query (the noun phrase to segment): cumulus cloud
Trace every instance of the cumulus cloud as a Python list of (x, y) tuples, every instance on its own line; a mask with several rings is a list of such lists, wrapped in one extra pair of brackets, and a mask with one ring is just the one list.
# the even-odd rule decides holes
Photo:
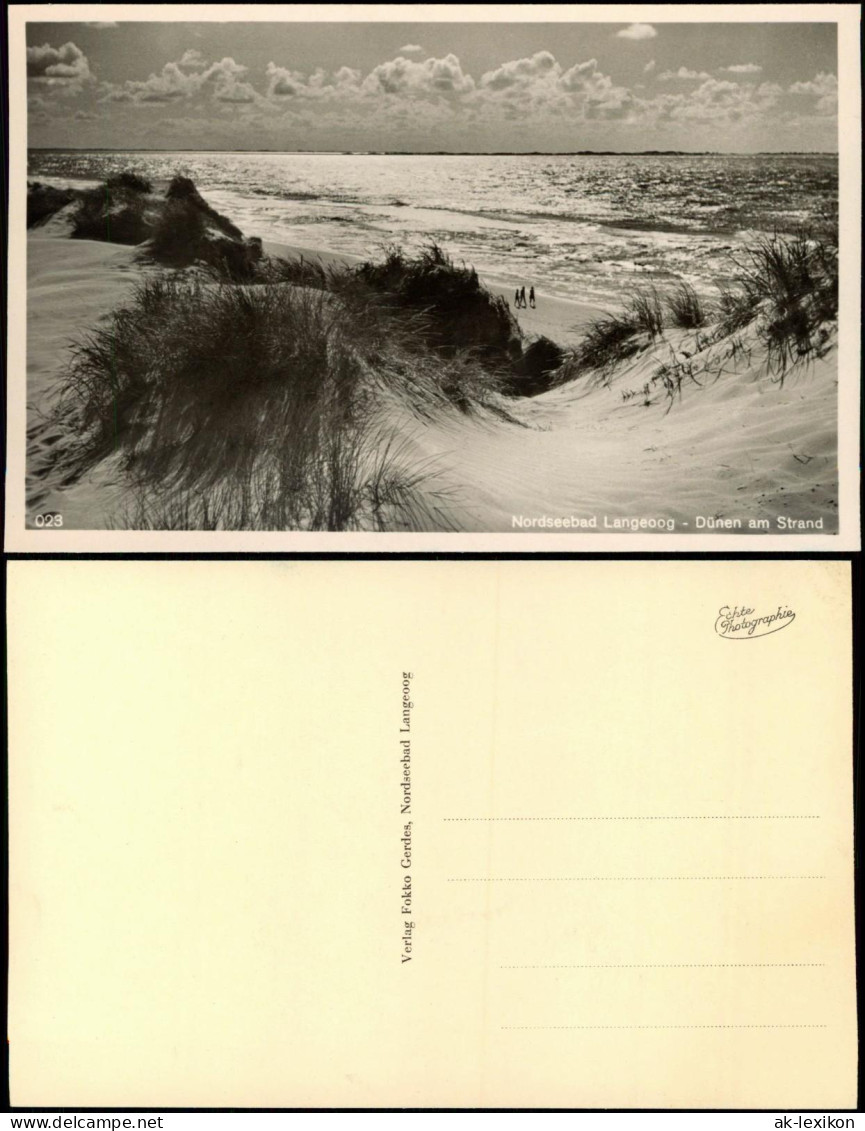
[(789, 88), (790, 93), (798, 94), (800, 93), (821, 95), (831, 91), (837, 91), (837, 80), (836, 75), (820, 72), (814, 80), (802, 82), (794, 82)]
[(87, 58), (78, 46), (70, 41), (58, 48), (46, 44), (27, 48), (27, 77), (32, 83), (57, 88), (71, 94), (80, 92), (85, 85), (95, 81)]
[(687, 93), (661, 95), (650, 107), (651, 116), (657, 121), (697, 121), (708, 124), (731, 126), (749, 125), (760, 119), (776, 106), (783, 94), (782, 87), (772, 83), (763, 83), (758, 86), (731, 81), (709, 78), (697, 88)]
[(262, 109), (290, 115), (291, 124), (317, 124), (324, 127), (350, 126), (353, 121), (371, 129), (380, 127), (385, 134), (393, 134), (404, 121), (416, 129), (427, 126), (459, 128), (501, 122), (513, 124), (542, 121), (545, 115), (592, 119), (624, 119), (632, 117), (637, 107), (633, 94), (602, 73), (595, 58), (564, 68), (550, 51), (540, 51), (528, 57), (510, 60), (476, 78), (465, 72), (455, 54), (415, 61), (402, 55), (373, 67), (367, 74), (346, 66), (332, 74), (320, 68), (309, 74), (270, 62), (265, 71), (267, 86), (259, 101)]
[(408, 94), (432, 93), (440, 94), (463, 93), (474, 89), (474, 81), (471, 76), (463, 72), (459, 59), (451, 53), (441, 58), (429, 58), (423, 62), (416, 62), (399, 56), (395, 59), (376, 66), (364, 80), (363, 87), (367, 93)]
[(249, 83), (232, 80), (216, 85), (213, 96), (216, 101), (225, 104), (247, 104), (256, 102), (258, 97), (255, 90)]
[(563, 89), (570, 92), (587, 91), (597, 92), (600, 88), (607, 89), (611, 84), (611, 80), (601, 74), (598, 69), (597, 60), (593, 58), (585, 62), (576, 64), (569, 69), (561, 73), (560, 84)]
[(423, 53), (424, 48), (420, 45), (414, 44), (408, 44), (399, 48), (400, 53), (405, 54), (418, 54)]
[(178, 62), (179, 66), (192, 69), (205, 68), (208, 62), (198, 49), (187, 49), (181, 58)]
[(107, 85), (104, 92), (104, 101), (126, 102), (139, 104), (160, 103), (167, 103), (187, 97), (199, 88), (198, 76), (185, 74), (175, 61), (164, 65), (160, 74), (152, 73), (145, 81), (127, 80), (121, 87)]
[[(532, 56), (504, 63), (494, 70), (484, 73), (480, 80), (480, 87), (496, 91), (501, 91), (519, 87), (525, 88), (536, 83), (538, 79), (547, 76), (558, 77), (561, 70), (554, 56), (549, 51), (540, 51)], [(592, 66), (596, 65), (593, 59)]]
[(348, 92), (356, 93), (362, 77), (360, 72), (348, 67), (342, 67), (330, 78), (322, 68), (318, 68), (307, 76), (303, 72), (287, 69), (270, 62), (265, 72), (269, 80), (266, 95), (269, 100), (312, 100), (331, 99)]
[(126, 103), (137, 105), (170, 104), (193, 97), (208, 90), (217, 102), (226, 103), (253, 102), (258, 96), (249, 83), (237, 81), (248, 69), (230, 57), (209, 64), (195, 51), (187, 51), (179, 62), (166, 63), (158, 74), (153, 72), (146, 80), (128, 80), (122, 84), (103, 84), (100, 101)]
[(307, 83), (302, 72), (289, 70), (278, 66), (271, 61), (267, 66), (266, 73), (270, 81), (267, 90), (267, 96), (280, 98), (301, 97), (307, 96)]
[(633, 23), (616, 33), (617, 37), (633, 41), (647, 40), (655, 38), (658, 34), (655, 28), (651, 24)]
[(751, 63), (737, 64), (721, 68), (723, 70), (730, 73), (739, 74), (757, 74), (762, 72), (763, 68), (759, 65)]
[(603, 77), (599, 72), (596, 58), (577, 64), (566, 71), (549, 51), (540, 51), (529, 57), (509, 61), (481, 75), (478, 85), (479, 94), (537, 101), (565, 94), (583, 92), (597, 85)]
[(705, 72), (698, 72), (682, 66), (676, 72), (666, 71), (658, 75), (658, 80), (663, 82), (675, 80), (708, 80), (711, 76)]
[(833, 74), (820, 72), (810, 81), (792, 83), (788, 89), (790, 94), (798, 94), (809, 95), (817, 99), (815, 108), (818, 114), (825, 115), (833, 115), (837, 109), (837, 96), (838, 86), (837, 77)]
[(213, 63), (204, 71), (199, 74), (202, 89), (208, 86), (212, 88), (212, 97), (218, 102), (224, 104), (239, 104), (252, 103), (258, 100), (259, 96), (251, 84), (245, 81), (240, 81), (240, 76), (247, 73), (247, 67), (236, 63), (232, 57), (224, 57), (221, 61)]
[[(638, 127), (620, 135), (627, 145), (654, 144), (650, 137), (688, 144), (694, 122), (712, 128), (715, 142), (749, 129), (799, 120), (817, 123), (834, 110), (837, 88), (836, 76), (823, 74), (785, 88), (761, 80), (755, 63), (718, 67), (715, 76), (683, 66), (658, 75), (654, 58), (637, 67), (638, 74), (657, 76), (661, 84), (619, 86), (600, 69), (597, 59), (559, 61), (551, 51), (539, 51), (522, 58), (508, 59), (480, 74), (468, 74), (455, 54), (423, 59), (408, 43), (397, 56), (363, 71), (346, 65), (334, 71), (294, 69), (272, 61), (256, 75), (230, 57), (213, 62), (192, 47), (146, 78), (99, 85), (99, 102), (162, 108), (162, 113), (142, 119), (148, 130), (162, 129), (167, 117), (174, 122), (211, 121), (216, 144), (238, 138), (237, 130), (247, 130), (263, 144), (289, 137), (292, 144), (327, 145), (332, 137), (339, 148), (355, 136), (359, 145), (380, 147), (386, 138), (403, 145), (451, 148), (490, 143), (501, 147), (568, 145), (572, 139), (602, 139), (604, 122)], [(76, 47), (40, 48), (31, 58), (31, 78), (75, 79), (63, 73), (49, 76), (48, 69), (59, 64), (81, 72)], [(31, 85), (31, 97), (55, 97), (56, 91)], [(31, 102), (31, 122), (46, 108)]]
[(593, 58), (576, 64), (565, 70), (550, 52), (542, 51), (530, 57), (510, 61), (480, 77), (473, 104), (489, 113), (495, 107), (501, 116), (512, 121), (535, 119), (549, 114), (590, 119), (630, 118), (636, 105), (633, 96), (626, 88), (615, 86), (610, 78), (599, 71), (597, 60)]
[(609, 84), (608, 89), (601, 89), (591, 94), (586, 100), (583, 110), (583, 117), (588, 120), (604, 120), (608, 121), (632, 119), (638, 108), (638, 104), (631, 92), (624, 88), (612, 86), (611, 80), (607, 80)]

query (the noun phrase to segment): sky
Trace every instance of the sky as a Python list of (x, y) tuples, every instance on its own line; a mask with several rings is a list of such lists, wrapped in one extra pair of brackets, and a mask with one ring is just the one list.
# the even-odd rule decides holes
[(835, 24), (677, 24), (251, 23), (29, 23), (27, 27), (28, 143), (31, 147), (400, 151), (541, 151), (678, 149), (688, 151), (837, 151), (837, 39)]

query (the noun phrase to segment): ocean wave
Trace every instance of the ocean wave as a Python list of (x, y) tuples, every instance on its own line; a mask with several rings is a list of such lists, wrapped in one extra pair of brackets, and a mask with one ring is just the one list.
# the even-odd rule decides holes
[(837, 211), (837, 159), (830, 156), (722, 157), (464, 157), (339, 155), (335, 154), (76, 152), (42, 150), (29, 153), (28, 177), (54, 183), (93, 182), (130, 168), (162, 184), (179, 171), (193, 178), (204, 195), (248, 233), (277, 242), (295, 242), (364, 256), (377, 254), (386, 242), (412, 248), (436, 238), (457, 259), (473, 263), (480, 271), (503, 278), (533, 277), (536, 285), (573, 297), (589, 295), (613, 304), (620, 299), (626, 275), (681, 276), (706, 293), (730, 271), (730, 257), (748, 233), (806, 225)]

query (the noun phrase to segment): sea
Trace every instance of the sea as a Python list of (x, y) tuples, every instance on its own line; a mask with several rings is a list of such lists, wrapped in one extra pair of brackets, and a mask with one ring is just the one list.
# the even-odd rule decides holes
[(832, 223), (837, 215), (838, 156), (826, 154), (718, 155), (521, 155), (33, 150), (28, 154), (28, 178), (54, 184), (97, 183), (116, 171), (133, 170), (158, 182), (179, 173), (191, 177), (207, 200), (251, 237), (372, 258), (394, 244), (410, 251), (435, 240), (456, 261), (473, 265), (481, 274), (515, 285), (534, 285), (541, 293), (616, 307), (630, 288), (649, 279), (662, 286), (681, 277), (707, 297), (735, 276), (755, 238), (763, 234)]

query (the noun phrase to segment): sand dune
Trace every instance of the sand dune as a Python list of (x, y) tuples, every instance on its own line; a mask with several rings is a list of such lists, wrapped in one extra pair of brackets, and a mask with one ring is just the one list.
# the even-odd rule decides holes
[[(631, 529), (779, 533), (779, 518), (804, 521), (829, 534), (837, 529), (837, 364), (834, 346), (820, 359), (793, 367), (782, 385), (767, 372), (766, 355), (753, 330), (741, 331), (742, 349), (732, 358), (725, 339), (700, 349), (693, 333), (672, 331), (618, 367), (608, 383), (587, 375), (533, 398), (506, 398), (509, 420), (483, 410), (466, 415), (453, 408), (424, 423), (396, 404), (382, 409), (382, 434), (397, 435), (404, 451), (428, 471), (422, 488), (445, 513), (443, 525), (470, 531), (555, 530), (555, 519), (581, 522), (559, 528), (629, 533)], [(69, 362), (69, 342), (122, 302), (145, 269), (135, 263), (135, 248), (70, 239), (56, 226), (31, 231), (28, 240), (28, 501), (31, 520), (37, 511), (61, 511), (66, 526), (82, 529), (124, 524), (125, 481), (113, 457), (73, 483), (60, 481), (51, 473), (53, 445), (74, 443), (74, 438), (46, 428), (44, 422), (56, 401), (58, 382)], [(596, 309), (538, 294), (538, 309), (516, 312), (524, 334), (543, 334), (565, 345), (575, 340)], [(673, 403), (652, 376), (660, 363), (688, 359), (697, 380), (686, 380)], [(513, 299), (500, 280), (484, 280), (491, 290)], [(305, 249), (306, 255), (346, 260)], [(267, 248), (295, 254), (304, 249)]]
[[(623, 401), (622, 392), (643, 388), (668, 351), (666, 347), (653, 348), (617, 373), (609, 387), (566, 385), (516, 405), (515, 414), (526, 427), (518, 428), (492, 419), (482, 425), (453, 417), (413, 435), (419, 457), (442, 469), (436, 480), (453, 497), (461, 528), (476, 531), (508, 531), (532, 527), (515, 525), (514, 519), (568, 518), (596, 524), (568, 528), (630, 533), (627, 520), (643, 521), (642, 530), (674, 527), (676, 532), (726, 531), (779, 533), (778, 519), (823, 520), (822, 530), (832, 532), (837, 524), (835, 360), (831, 355), (790, 376), (782, 388), (765, 375), (765, 358), (755, 344), (750, 365), (731, 368), (703, 387), (683, 387), (682, 397), (671, 405), (661, 391)], [(679, 334), (677, 345), (689, 347), (689, 336)], [(766, 526), (749, 526), (749, 520), (762, 520)]]
[(62, 222), (28, 233), (27, 399), (28, 415), (28, 449), (26, 491), (29, 525), (37, 512), (62, 512), (65, 524), (74, 528), (103, 528), (111, 512), (116, 509), (124, 488), (121, 479), (105, 467), (71, 485), (51, 474), (58, 447), (74, 443), (74, 437), (44, 424), (56, 406), (61, 377), (68, 364), (70, 343), (121, 303), (143, 271), (135, 262), (135, 249), (102, 242), (67, 239)]

